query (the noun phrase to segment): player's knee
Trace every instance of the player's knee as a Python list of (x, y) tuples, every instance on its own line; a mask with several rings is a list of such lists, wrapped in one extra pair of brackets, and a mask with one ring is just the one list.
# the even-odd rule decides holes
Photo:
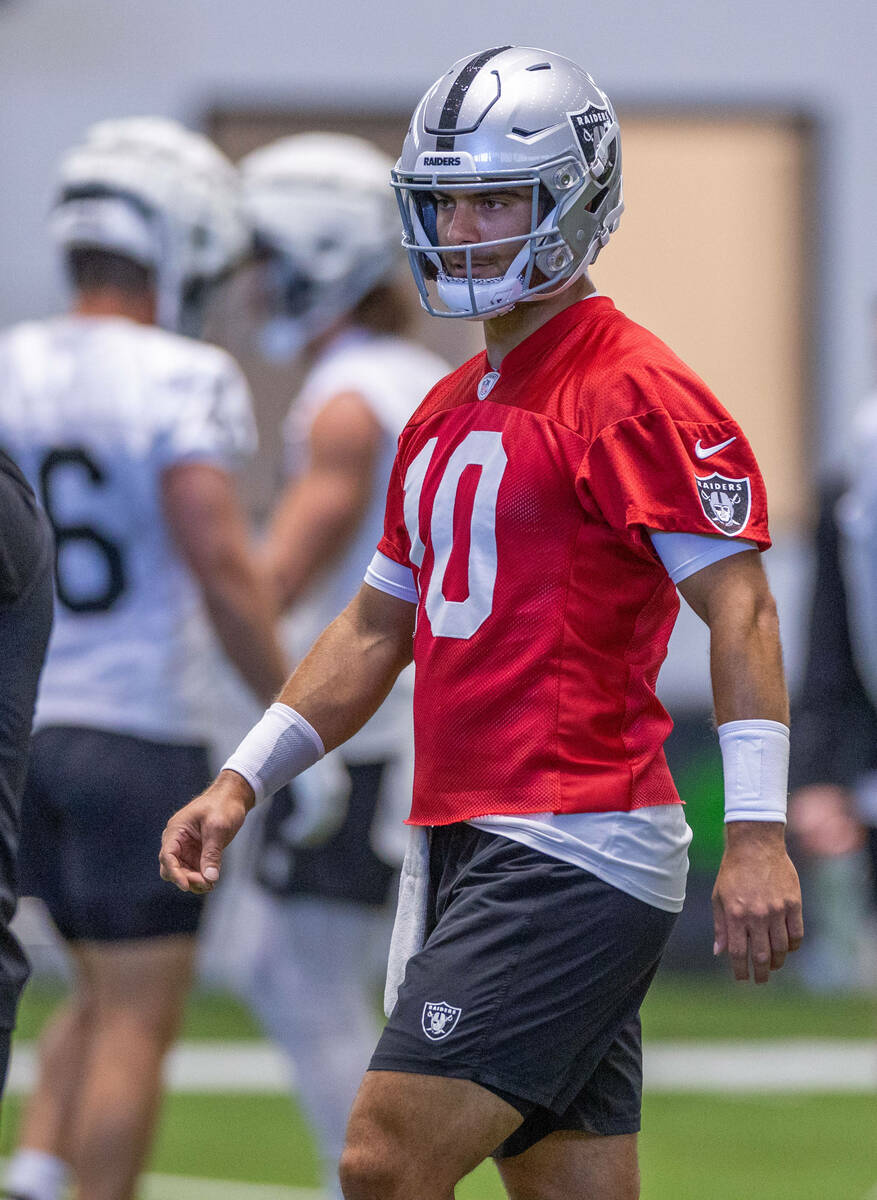
[(140, 1047), (148, 1045), (154, 1048), (156, 1052), (165, 1052), (177, 1037), (182, 1017), (182, 1005), (167, 1001), (162, 1002), (157, 998), (151, 1003), (142, 1001), (129, 996), (104, 995), (96, 1008), (99, 1015), (99, 1026), (104, 1036), (114, 1037), (122, 1044)]
[(339, 1178), (345, 1200), (394, 1200), (399, 1194), (400, 1179), (398, 1169), (393, 1162), (393, 1157), (381, 1143), (367, 1145), (362, 1142), (347, 1142), (339, 1164)]
[(638, 1163), (634, 1162), (626, 1164), (617, 1171), (615, 1183), (615, 1190), (610, 1193), (614, 1200), (639, 1200), (640, 1194), (640, 1175)]

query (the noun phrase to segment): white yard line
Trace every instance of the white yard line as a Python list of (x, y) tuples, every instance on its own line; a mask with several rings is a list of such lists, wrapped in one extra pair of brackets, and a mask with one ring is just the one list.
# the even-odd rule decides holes
[(149, 1174), (140, 1181), (138, 1194), (145, 1200), (325, 1200), (325, 1194), (317, 1189), (287, 1187), (279, 1185), (247, 1183), (243, 1182), (167, 1175)]
[[(325, 1193), (319, 1189), (292, 1187), (280, 1185), (161, 1174), (152, 1174), (141, 1177), (138, 1186), (138, 1195), (144, 1200), (326, 1200)], [(0, 1168), (4, 1168), (8, 1159), (0, 1158)]]
[[(169, 1090), (173, 1092), (279, 1094), (291, 1089), (295, 1073), (281, 1054), (267, 1043), (255, 1040), (242, 1042), (220, 1041), (189, 1042), (177, 1046), (170, 1055), (165, 1074)], [(33, 1088), (36, 1068), (35, 1047), (33, 1043), (16, 1043), (13, 1049), (7, 1093), (26, 1092)]]
[[(648, 1043), (643, 1054), (646, 1090), (652, 1092), (842, 1092), (865, 1093), (877, 1091), (877, 1043), (869, 1041), (821, 1040)], [(263, 1041), (229, 1042), (187, 1042), (174, 1049), (166, 1071), (170, 1090), (176, 1092), (203, 1093), (207, 1092), (280, 1094), (294, 1085), (294, 1071), (279, 1052)], [(34, 1045), (20, 1042), (14, 1048), (7, 1091), (11, 1093), (27, 1092), (33, 1085), (35, 1070)]]
[(877, 1092), (877, 1042), (832, 1040), (785, 1040), (760, 1042), (652, 1043), (644, 1048), (644, 1076), (646, 1090), (652, 1092), (671, 1091), (692, 1092), (715, 1091), (742, 1093), (751, 1092), (839, 1092), (868, 1093)]

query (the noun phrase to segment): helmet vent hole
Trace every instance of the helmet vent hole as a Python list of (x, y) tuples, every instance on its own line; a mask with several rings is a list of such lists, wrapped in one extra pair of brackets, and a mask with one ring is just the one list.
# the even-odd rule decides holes
[(551, 69), (551, 64), (547, 62), (543, 62), (538, 64), (532, 65), (526, 68), (527, 72), (532, 72)]
[(608, 194), (608, 189), (604, 188), (599, 191), (586, 206), (587, 211), (594, 214), (599, 208)]

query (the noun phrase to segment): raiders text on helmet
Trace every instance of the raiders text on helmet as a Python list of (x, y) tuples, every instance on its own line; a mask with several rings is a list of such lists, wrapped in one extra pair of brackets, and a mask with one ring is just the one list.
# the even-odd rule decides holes
[(166, 118), (140, 117), (101, 121), (89, 129), (82, 143), (70, 150), (62, 160), (50, 228), (56, 243), (65, 250), (90, 247), (119, 253), (154, 270), (158, 295), (158, 320), (165, 328), (178, 329), (186, 304), (233, 265), (247, 247), (246, 229), (240, 209), (237, 175), (229, 160), (206, 138)]
[[(567, 288), (592, 263), (618, 225), (623, 208), (619, 125), (610, 101), (586, 72), (564, 57), (539, 49), (509, 46), (490, 49), (459, 61), (429, 89), (415, 110), (401, 155), (392, 174), (406, 234), (403, 240), (425, 309), (437, 316), (485, 319), (507, 311), (519, 302), (543, 298)], [(437, 242), (435, 194), (530, 187), (532, 195), (530, 231), (516, 240), (521, 248), (503, 277), (483, 280), (472, 275), (471, 254), (497, 241), (440, 248), (466, 254), (466, 275), (459, 278), (446, 274)]]
[(276, 273), (271, 313), (263, 333), (263, 349), (273, 356), (284, 357), (329, 327), (336, 318), (354, 308), (360, 299), (396, 268), (400, 257), (397, 214), (388, 180), (392, 161), (375, 146), (357, 137), (339, 134), (308, 133), (282, 138), (249, 154), (240, 163), (245, 213), (254, 231), (256, 243)]

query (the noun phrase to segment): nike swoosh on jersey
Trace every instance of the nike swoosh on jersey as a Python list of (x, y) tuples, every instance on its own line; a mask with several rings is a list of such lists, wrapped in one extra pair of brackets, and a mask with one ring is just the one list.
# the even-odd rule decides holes
[(715, 445), (707, 447), (702, 446), (700, 439), (696, 442), (695, 448), (695, 452), (698, 458), (702, 460), (707, 458), (718, 452), (728, 446), (736, 440), (736, 434), (728, 439)]

